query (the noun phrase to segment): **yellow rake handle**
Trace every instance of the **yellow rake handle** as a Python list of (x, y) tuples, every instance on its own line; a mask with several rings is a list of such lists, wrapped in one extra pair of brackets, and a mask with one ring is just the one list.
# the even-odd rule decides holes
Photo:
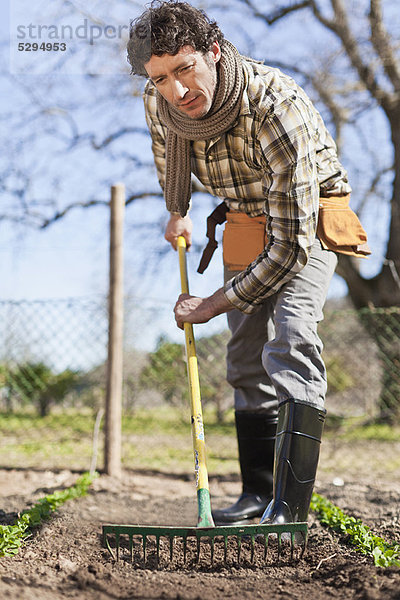
[[(210, 507), (208, 477), (205, 458), (206, 454), (204, 430), (201, 401), (199, 378), (194, 335), (192, 324), (188, 323), (184, 323), (185, 340), (186, 344), (187, 367), (191, 409), (191, 418), (196, 482), (199, 504), (199, 522), (200, 526), (213, 525), (210, 511)], [(186, 260), (186, 242), (183, 236), (179, 236), (177, 243), (179, 258), (181, 285), (181, 289), (182, 293), (189, 293)]]

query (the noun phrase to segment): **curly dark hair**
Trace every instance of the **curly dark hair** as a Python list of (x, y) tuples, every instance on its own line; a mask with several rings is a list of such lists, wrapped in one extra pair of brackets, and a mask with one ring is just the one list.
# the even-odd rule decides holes
[(149, 61), (152, 55), (160, 56), (166, 53), (176, 55), (183, 46), (188, 45), (204, 54), (210, 50), (215, 40), (222, 44), (224, 37), (216, 22), (209, 19), (205, 12), (195, 8), (186, 2), (171, 0), (153, 0), (147, 9), (136, 19), (130, 22), (130, 37), (127, 47), (127, 59), (132, 68), (130, 73), (148, 77), (144, 64)]

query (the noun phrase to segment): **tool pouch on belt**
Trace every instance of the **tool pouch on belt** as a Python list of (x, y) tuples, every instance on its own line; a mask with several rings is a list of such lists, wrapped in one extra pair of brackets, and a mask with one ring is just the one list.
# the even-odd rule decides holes
[(218, 244), (215, 238), (216, 225), (221, 225), (226, 222), (225, 229), (223, 235), (223, 255), (224, 263), (230, 270), (242, 270), (248, 266), (264, 249), (266, 242), (266, 220), (265, 216), (255, 217), (250, 217), (244, 213), (236, 211), (230, 211), (226, 204), (223, 202), (217, 206), (207, 219), (207, 236), (209, 241), (203, 252), (198, 269), (198, 273), (203, 273), (208, 265)]
[(360, 257), (364, 257), (372, 253), (367, 244), (367, 236), (357, 216), (349, 207), (350, 195), (340, 197), (324, 197), (320, 198), (320, 204), (317, 234), (321, 242), (323, 248), (349, 255)]
[[(215, 239), (215, 229), (217, 224), (221, 224), (227, 221), (223, 235), (223, 254), (224, 264), (231, 270), (244, 270), (264, 249), (267, 243), (266, 230), (266, 216), (252, 217), (237, 211), (229, 211), (225, 203), (221, 203), (211, 214), (207, 220), (207, 235), (209, 241), (203, 253), (198, 272), (202, 274), (207, 267), (215, 250), (218, 245)], [(324, 249), (358, 257), (367, 257), (371, 252), (367, 243), (367, 236), (357, 216), (349, 206), (350, 196), (321, 197), (317, 230), (317, 235)]]
[(223, 261), (225, 266), (230, 270), (244, 270), (264, 249), (267, 243), (266, 232), (266, 216), (251, 217), (244, 213), (233, 211), (229, 211), (226, 215), (227, 220), (223, 234)]

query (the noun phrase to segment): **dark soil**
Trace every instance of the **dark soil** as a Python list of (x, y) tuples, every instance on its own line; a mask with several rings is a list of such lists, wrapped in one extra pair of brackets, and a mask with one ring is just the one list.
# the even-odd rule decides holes
[[(290, 548), (285, 543), (280, 557), (273, 539), (265, 562), (263, 544), (256, 542), (253, 563), (249, 542), (244, 539), (238, 563), (236, 540), (230, 537), (226, 563), (222, 542), (216, 542), (214, 560), (212, 564), (210, 543), (201, 541), (200, 561), (196, 561), (196, 544), (190, 538), (186, 563), (183, 562), (183, 546), (179, 539), (175, 544), (171, 562), (169, 543), (162, 538), (159, 563), (157, 563), (154, 542), (149, 545), (145, 563), (139, 542), (135, 542), (132, 565), (126, 541), (121, 539), (121, 558), (117, 563), (103, 546), (101, 533), (102, 523), (181, 526), (192, 527), (196, 521), (196, 506), (194, 485), (191, 478), (155, 473), (125, 472), (121, 482), (104, 476), (97, 479), (87, 497), (66, 504), (26, 542), (17, 556), (0, 560), (0, 598), (57, 600), (63, 598), (102, 600), (107, 598), (124, 599), (163, 599), (212, 600), (230, 598), (258, 599), (291, 598), (313, 600), (331, 598), (378, 600), (400, 599), (400, 568), (376, 568), (370, 558), (356, 552), (340, 537), (325, 528), (311, 514), (308, 547), (303, 559), (299, 559), (301, 545), (296, 545), (295, 556), (291, 561)], [(344, 486), (335, 486), (325, 477), (326, 481), (318, 481), (317, 491), (325, 495), (349, 514), (359, 517), (379, 535), (390, 541), (400, 543), (400, 484), (370, 478), (372, 483), (346, 480)], [(67, 471), (0, 470), (1, 523), (12, 522), (18, 511), (31, 506), (40, 496), (73, 484), (78, 475)], [(215, 506), (231, 501), (240, 490), (239, 482), (228, 478), (211, 479), (210, 484)]]

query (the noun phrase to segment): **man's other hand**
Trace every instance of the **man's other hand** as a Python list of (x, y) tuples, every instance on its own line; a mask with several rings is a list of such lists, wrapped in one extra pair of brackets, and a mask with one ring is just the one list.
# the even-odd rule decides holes
[(197, 297), (186, 294), (181, 294), (178, 299), (174, 308), (175, 319), (179, 328), (183, 330), (185, 322), (194, 324), (205, 323), (214, 317), (220, 314), (234, 309), (234, 306), (226, 299), (223, 288), (221, 288), (211, 296), (206, 298)]
[(171, 213), (170, 218), (167, 224), (164, 237), (171, 244), (176, 251), (177, 247), (177, 240), (179, 236), (183, 236), (186, 242), (187, 249), (189, 249), (191, 245), (192, 241), (192, 231), (193, 227), (191, 219), (188, 215), (182, 218), (179, 214)]

